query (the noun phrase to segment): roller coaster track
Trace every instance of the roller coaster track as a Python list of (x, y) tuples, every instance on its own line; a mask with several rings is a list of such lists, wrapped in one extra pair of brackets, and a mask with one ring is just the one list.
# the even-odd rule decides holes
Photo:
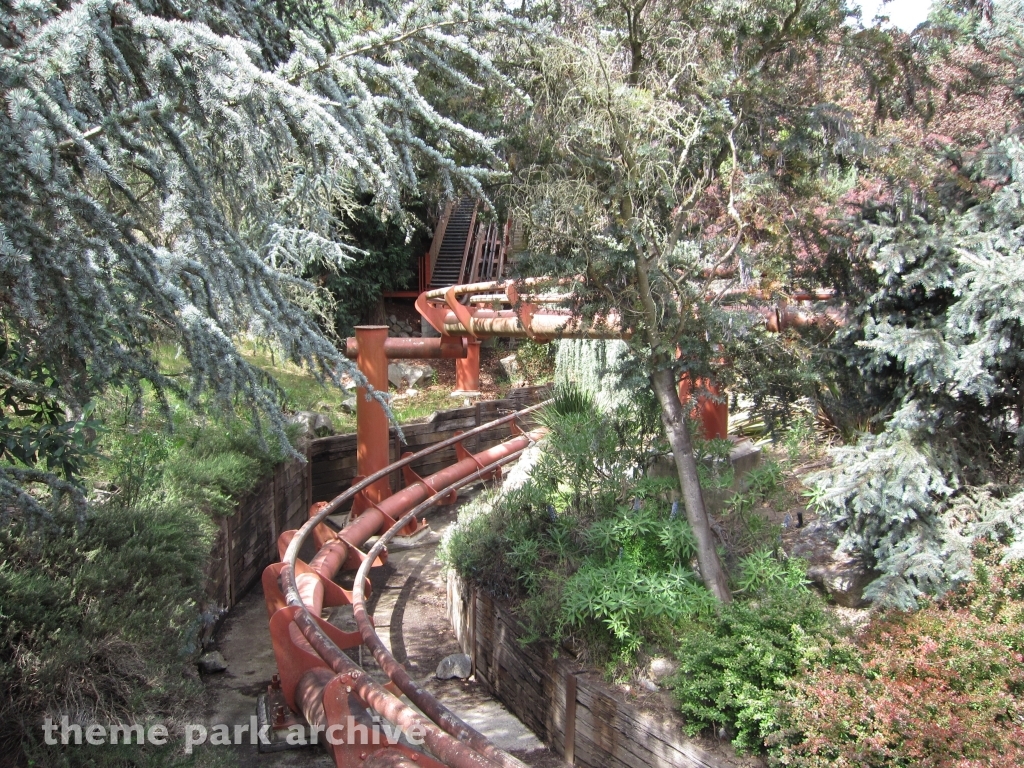
[[(522, 762), (500, 750), (417, 685), (379, 639), (364, 603), (369, 589), (368, 571), (386, 561), (388, 542), (397, 535), (418, 529), (417, 516), (436, 504), (453, 502), (460, 487), (501, 476), (501, 467), (518, 459), (526, 448), (540, 437), (541, 432), (523, 433), (516, 422), (542, 407), (543, 403), (500, 418), (407, 456), (358, 482), (330, 502), (314, 505), (310, 519), (297, 531), (283, 532), (278, 543), (282, 561), (266, 568), (262, 579), (279, 674), (272, 687), (283, 699), (291, 711), (303, 714), (307, 727), (323, 734), (336, 765), (342, 768), (409, 768), (416, 766), (463, 768), (524, 768)], [(420, 749), (412, 737), (384, 744), (369, 744), (353, 721), (369, 726), (375, 715), (400, 728), (403, 733), (423, 736)], [(460, 461), (424, 479), (414, 474), (410, 465), (423, 457), (454, 445)], [(461, 446), (464, 440), (506, 423), (512, 427), (513, 438), (480, 453), (470, 454)], [(387, 685), (377, 683), (343, 651), (364, 644), (390, 679)], [(363, 491), (398, 469), (406, 476), (406, 488), (378, 502), (371, 501)], [(359, 632), (343, 632), (320, 617), (323, 608), (351, 604)], [(337, 534), (323, 522), (351, 502), (353, 511), (348, 524)], [(357, 570), (353, 591), (343, 590), (332, 578), (341, 570)], [(320, 549), (308, 565), (297, 557), (304, 543), (311, 538)], [(375, 533), (381, 536), (365, 556), (359, 549)], [(426, 717), (398, 698), (403, 693)]]

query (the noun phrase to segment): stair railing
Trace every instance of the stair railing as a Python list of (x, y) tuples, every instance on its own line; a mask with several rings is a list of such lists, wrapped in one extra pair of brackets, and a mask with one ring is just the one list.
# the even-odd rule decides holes
[(448, 222), (456, 204), (455, 200), (448, 200), (445, 205), (438, 222), (427, 258), (427, 268), (425, 277), (421, 277), (421, 282), (429, 287), (432, 277), (442, 242), (447, 228)]

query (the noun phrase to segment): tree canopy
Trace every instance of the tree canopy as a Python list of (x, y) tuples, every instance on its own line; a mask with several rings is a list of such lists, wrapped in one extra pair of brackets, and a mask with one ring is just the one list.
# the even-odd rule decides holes
[[(526, 273), (571, 277), (576, 312), (584, 316), (615, 314), (630, 333), (635, 358), (648, 371), (659, 400), (679, 470), (687, 512), (700, 544), (702, 574), (709, 588), (725, 601), (729, 597), (703, 507), (693, 454), (674, 384), (684, 372), (694, 381), (712, 379), (725, 383), (741, 372), (744, 353), (770, 348), (755, 306), (778, 289), (815, 279), (806, 266), (816, 257), (800, 234), (816, 209), (837, 199), (867, 153), (868, 139), (855, 117), (840, 101), (844, 85), (859, 88), (865, 101), (876, 87), (887, 106), (907, 81), (897, 66), (888, 76), (856, 77), (848, 73), (888, 53), (875, 34), (845, 25), (850, 12), (844, 3), (835, 1), (685, 4), (644, 1), (577, 6), (575, 15), (562, 19), (560, 42), (542, 48), (532, 63), (529, 92), (534, 102), (514, 184), (515, 211), (529, 224), (529, 250), (519, 267)], [(775, 344), (783, 356), (793, 357), (784, 345)]]
[(985, 84), (988, 103), (983, 120), (966, 120), (960, 103), (946, 106), (949, 134), (921, 150), (930, 157), (925, 178), (892, 177), (853, 217), (850, 264), (859, 277), (852, 323), (837, 348), (855, 375), (851, 390), (862, 414), (872, 419), (871, 432), (836, 451), (836, 469), (817, 477), (817, 502), (843, 533), (842, 545), (860, 553), (881, 573), (867, 593), (881, 602), (909, 609), (925, 594), (943, 592), (971, 575), (970, 543), (981, 533), (1017, 541), (1009, 556), (1021, 555), (1020, 451), (1024, 441), (1024, 367), (1020, 352), (1024, 330), (1021, 318), (1022, 284), (1024, 147), (1021, 140), (1020, 101), (1013, 88), (1024, 68), (1024, 40), (1012, 4), (995, 7), (992, 25), (981, 23), (984, 9), (953, 14), (949, 8), (936, 13), (936, 23), (953, 20), (960, 26), (934, 54), (937, 68), (955, 61), (972, 63), (976, 89)]
[[(196, 404), (205, 392), (228, 404), (239, 398), (281, 427), (274, 383), (239, 356), (233, 341), (240, 332), (258, 333), (329, 380), (349, 366), (307, 312), (316, 293), (300, 276), (312, 262), (342, 266), (353, 253), (341, 223), (367, 197), (381, 219), (404, 220), (403, 200), (411, 194), (451, 195), (456, 188), (476, 193), (501, 165), (489, 139), (423, 95), (422, 81), (443, 82), (448, 94), (478, 94), (503, 85), (484, 43), (484, 33), (510, 21), (486, 4), (377, 3), (367, 4), (205, 2), (167, 3), (89, 0), (71, 3), (31, 2), (0, 6), (0, 80), (5, 104), (0, 119), (0, 317), (6, 352), (0, 374), (7, 403), (51, 402), (47, 418), (21, 427), (4, 420), (5, 456), (22, 462), (0, 464), (0, 494), (37, 513), (44, 510), (24, 485), (42, 480), (55, 489), (71, 490), (42, 460), (51, 456), (41, 430), (74, 434), (93, 395), (109, 383), (138, 388), (146, 381), (161, 395), (176, 390)], [(163, 376), (154, 361), (152, 343), (159, 337), (177, 344), (191, 366), (187, 386)]]

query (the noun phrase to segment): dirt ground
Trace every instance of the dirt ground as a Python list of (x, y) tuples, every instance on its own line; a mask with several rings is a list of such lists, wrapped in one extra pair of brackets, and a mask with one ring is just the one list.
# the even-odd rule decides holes
[[(481, 348), (481, 368), (480, 385), (481, 399), (495, 399), (503, 397), (512, 384), (501, 367), (500, 359), (514, 352), (514, 342), (506, 339), (494, 339), (485, 342)], [(399, 320), (409, 323), (415, 330), (421, 327), (421, 317), (411, 301), (394, 299), (385, 301), (385, 312), (387, 316), (393, 315)], [(451, 393), (455, 386), (455, 360), (429, 360), (430, 365), (437, 371), (436, 383), (431, 386)]]
[[(445, 614), (445, 586), (441, 566), (436, 557), (436, 547), (444, 528), (456, 519), (456, 506), (439, 508), (429, 519), (433, 533), (419, 548), (392, 551), (386, 566), (370, 571), (373, 590), (368, 605), (381, 638), (417, 682), (499, 746), (534, 768), (560, 768), (565, 764), (542, 745), (532, 733), (500, 705), (474, 679), (441, 681), (433, 676), (438, 663), (448, 655), (461, 652)], [(255, 711), (256, 700), (277, 670), (269, 635), (267, 615), (261, 589), (257, 586), (231, 612), (217, 633), (217, 646), (227, 661), (227, 672), (204, 676), (207, 692), (207, 723), (247, 723)], [(240, 768), (331, 768), (332, 761), (320, 747), (301, 747), (273, 753), (259, 753), (254, 745), (234, 746)], [(348, 653), (372, 675), (384, 678), (369, 653), (353, 650)], [(343, 629), (355, 629), (350, 608), (336, 609), (330, 620)]]

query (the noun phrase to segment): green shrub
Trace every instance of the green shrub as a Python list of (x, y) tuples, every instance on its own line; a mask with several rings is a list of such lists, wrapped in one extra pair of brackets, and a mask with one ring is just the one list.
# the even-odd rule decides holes
[(681, 627), (676, 653), (681, 666), (672, 684), (675, 697), (687, 721), (686, 729), (692, 736), (709, 727), (724, 727), (733, 734), (733, 744), (743, 751), (759, 751), (765, 737), (779, 729), (778, 698), (790, 678), (821, 663), (836, 663), (846, 658), (845, 644), (838, 643), (822, 599), (803, 585), (803, 566), (798, 560), (772, 566), (760, 554), (744, 560), (741, 580), (752, 594), (747, 598), (721, 607), (719, 612)]
[(542, 453), (525, 484), (463, 511), (442, 547), (442, 559), (461, 574), (499, 596), (515, 601), (530, 633), (528, 639), (546, 637), (559, 640), (568, 635), (584, 640), (596, 658), (630, 663), (643, 640), (670, 630), (673, 623), (714, 604), (693, 572), (694, 541), (684, 516), (673, 512), (669, 499), (677, 481), (643, 479), (643, 463), (658, 452), (653, 422), (627, 406), (611, 416), (599, 412), (592, 397), (572, 387), (558, 387), (553, 404), (539, 415), (550, 431)]
[[(553, 404), (539, 415), (550, 432), (524, 486), (483, 500), (462, 511), (458, 524), (451, 529), (441, 550), (444, 563), (497, 596), (515, 603), (528, 631), (526, 640), (572, 638), (595, 660), (615, 671), (632, 666), (641, 648), (674, 647), (676, 635), (688, 636), (690, 626), (715, 620), (718, 603), (704, 587), (695, 569), (695, 541), (675, 497), (678, 492), (677, 480), (645, 478), (646, 463), (663, 451), (655, 421), (644, 417), (639, 402), (619, 409), (612, 416), (599, 412), (593, 397), (567, 385), (556, 390)], [(781, 564), (771, 554), (756, 553), (741, 561), (737, 580), (747, 599), (759, 599), (761, 591), (786, 589), (807, 599), (802, 570), (794, 564)], [(782, 480), (778, 465), (770, 463), (753, 473), (747, 499), (773, 494)], [(731, 443), (724, 441), (700, 441), (701, 455), (717, 474), (716, 460), (727, 458)], [(745, 532), (762, 518), (751, 515)], [(756, 542), (763, 546), (765, 529)]]
[(534, 484), (528, 483), (521, 488), (499, 496), (485, 495), (460, 508), (458, 523), (450, 527), (439, 549), (439, 557), (445, 565), (499, 598), (519, 600), (538, 584), (542, 525), (546, 516), (543, 497)]
[(61, 748), (42, 743), (43, 716), (83, 723), (140, 723), (158, 720), (173, 728), (188, 712), (202, 712), (201, 689), (194, 670), (206, 583), (205, 568), (217, 530), (212, 517), (232, 513), (238, 499), (284, 457), (246, 423), (230, 415), (204, 419), (175, 401), (167, 403), (173, 429), (167, 429), (154, 399), (110, 392), (96, 408), (103, 421), (86, 479), (92, 487), (93, 502), (83, 519), (64, 509), (46, 526), (33, 526), (25, 515), (16, 512), (12, 524), (0, 530), (0, 708), (0, 747), (18, 761), (50, 766), (126, 766), (220, 764), (223, 758), (211, 755), (182, 758), (180, 745)]
[(555, 357), (558, 345), (547, 343), (543, 344), (527, 339), (520, 342), (516, 348), (515, 354), (525, 379), (533, 384), (537, 384), (551, 381), (555, 373)]
[(148, 397), (137, 404), (135, 418), (125, 418), (123, 408), (110, 397), (100, 406), (107, 426), (101, 433), (98, 450), (100, 457), (93, 465), (90, 479), (94, 485), (105, 485), (113, 495), (112, 502), (129, 508), (146, 499), (190, 506), (214, 515), (227, 515), (233, 512), (239, 498), (270, 472), (275, 465), (286, 458), (284, 450), (270, 436), (256, 432), (251, 424), (232, 414), (224, 414), (217, 418), (202, 418), (177, 402), (170, 403), (171, 421), (169, 427)]

